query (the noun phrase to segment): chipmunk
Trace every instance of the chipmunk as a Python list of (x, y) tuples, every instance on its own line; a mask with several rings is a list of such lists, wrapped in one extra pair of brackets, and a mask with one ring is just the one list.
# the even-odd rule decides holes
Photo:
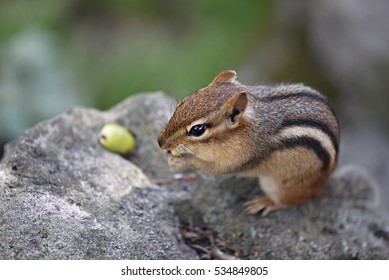
[(319, 192), (336, 165), (337, 161), (340, 137), (338, 120), (332, 107), (325, 97), (315, 90), (302, 84), (283, 84), (268, 86), (263, 85), (253, 86), (243, 85), (236, 80), (236, 71), (228, 70), (218, 74), (210, 84), (180, 101), (173, 115), (158, 137), (158, 142), (161, 148), (167, 151), (169, 165), (179, 170), (194, 168), (213, 174), (236, 174), (246, 176), (257, 176), (265, 196), (248, 201), (245, 205), (246, 212), (253, 214), (260, 212), (265, 215), (274, 210), (284, 207), (303, 203)]

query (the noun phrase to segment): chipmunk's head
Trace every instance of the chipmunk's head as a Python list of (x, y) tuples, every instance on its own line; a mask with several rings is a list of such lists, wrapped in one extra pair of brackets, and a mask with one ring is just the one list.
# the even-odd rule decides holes
[(222, 71), (208, 86), (183, 99), (177, 106), (174, 114), (160, 134), (158, 138), (158, 142), (161, 148), (167, 151), (169, 165), (180, 170), (190, 168), (197, 168), (209, 173), (220, 173), (231, 172), (234, 167), (239, 165), (244, 159), (240, 160), (245, 143), (244, 138), (245, 131), (248, 129), (249, 123), (247, 119), (248, 96), (243, 85), (235, 81), (236, 75), (235, 71)]

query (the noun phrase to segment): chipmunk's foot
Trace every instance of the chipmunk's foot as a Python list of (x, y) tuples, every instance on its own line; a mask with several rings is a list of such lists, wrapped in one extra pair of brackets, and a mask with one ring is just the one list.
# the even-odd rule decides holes
[(248, 201), (244, 204), (245, 212), (249, 214), (255, 214), (261, 211), (262, 211), (262, 216), (266, 216), (268, 214), (272, 211), (273, 211), (283, 207), (282, 206), (275, 204), (273, 201), (266, 197), (261, 197)]

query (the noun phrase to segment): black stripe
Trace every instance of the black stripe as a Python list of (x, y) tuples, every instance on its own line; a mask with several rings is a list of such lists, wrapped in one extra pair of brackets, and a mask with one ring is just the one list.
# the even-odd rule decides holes
[(288, 149), (298, 147), (305, 147), (311, 149), (323, 163), (322, 170), (323, 168), (323, 170), (327, 168), (330, 162), (330, 156), (329, 154), (319, 141), (310, 137), (295, 137), (297, 138), (293, 138), (285, 139), (281, 140), (281, 146), (275, 148), (272, 152), (274, 152), (278, 150)]
[(294, 148), (299, 147), (305, 147), (312, 150), (323, 163), (322, 168), (324, 171), (329, 166), (330, 160), (330, 156), (329, 154), (319, 141), (310, 137), (305, 136), (301, 137), (298, 137), (286, 139), (281, 140), (277, 145), (275, 144), (274, 148), (270, 149), (262, 155), (257, 155), (253, 154), (251, 158), (238, 169), (234, 172), (240, 172), (249, 170), (256, 167), (268, 158), (275, 152)]
[(334, 110), (332, 106), (325, 97), (322, 96), (317, 94), (306, 92), (297, 92), (299, 93), (294, 93), (278, 95), (272, 95), (261, 98), (260, 100), (266, 102), (270, 102), (276, 100), (283, 100), (291, 98), (308, 98), (313, 99), (322, 103), (327, 106), (334, 116), (337, 118)]
[(333, 145), (337, 156), (339, 149), (339, 144), (337, 138), (333, 132), (325, 123), (321, 122), (311, 119), (285, 119), (287, 120), (283, 120), (282, 126), (284, 127), (291, 126), (298, 126), (313, 127), (319, 129), (326, 134), (327, 134), (331, 141)]

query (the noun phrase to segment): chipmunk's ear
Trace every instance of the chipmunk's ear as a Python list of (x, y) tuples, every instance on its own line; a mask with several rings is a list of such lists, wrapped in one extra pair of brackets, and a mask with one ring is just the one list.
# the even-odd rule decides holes
[(240, 118), (243, 114), (247, 107), (248, 101), (248, 97), (246, 92), (238, 92), (228, 99), (224, 106), (225, 106), (225, 110), (231, 124), (235, 124), (238, 118)]
[(227, 70), (218, 74), (211, 83), (210, 85), (218, 85), (223, 84), (229, 82), (235, 82), (235, 80), (237, 76), (236, 72), (233, 70)]

